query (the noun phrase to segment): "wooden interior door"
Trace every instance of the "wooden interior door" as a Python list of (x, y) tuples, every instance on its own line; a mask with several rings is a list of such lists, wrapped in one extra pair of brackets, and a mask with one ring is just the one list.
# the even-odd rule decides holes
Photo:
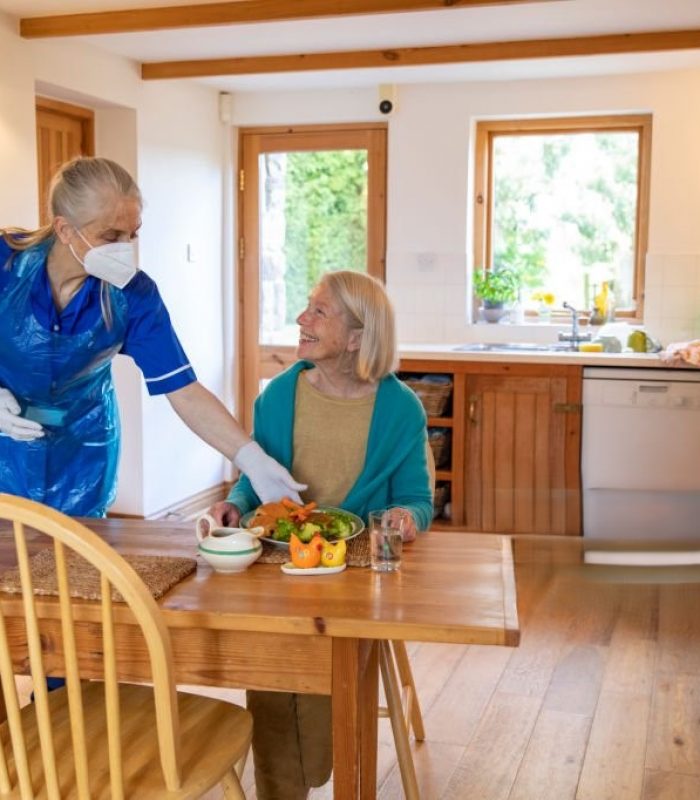
[(48, 188), (53, 174), (61, 164), (79, 155), (94, 156), (94, 112), (89, 109), (39, 96), (36, 100), (36, 129), (39, 193), (40, 225), (46, 224), (49, 218), (47, 206)]
[(533, 366), (530, 374), (482, 374), (467, 377), (466, 469), (465, 488), (467, 529), (503, 533), (540, 533), (580, 535), (580, 475), (579, 470), (581, 417), (580, 400), (580, 381), (564, 373), (557, 375), (537, 373), (538, 368)]
[[(364, 207), (366, 235), (361, 245), (366, 258), (361, 268), (383, 280), (385, 268), (386, 214), (386, 124), (357, 125), (243, 130), (240, 137), (238, 277), (239, 319), (239, 417), (249, 430), (252, 425), (252, 406), (263, 381), (273, 377), (295, 360), (294, 317), (303, 310), (287, 303), (289, 278), (285, 233), (287, 208), (285, 201), (289, 183), (287, 158), (302, 153), (312, 157), (333, 152), (358, 155), (365, 163)], [(285, 316), (277, 331), (267, 323), (269, 318)], [(338, 269), (346, 268), (347, 264), (339, 263), (329, 268)], [(344, 190), (340, 185), (339, 198)]]

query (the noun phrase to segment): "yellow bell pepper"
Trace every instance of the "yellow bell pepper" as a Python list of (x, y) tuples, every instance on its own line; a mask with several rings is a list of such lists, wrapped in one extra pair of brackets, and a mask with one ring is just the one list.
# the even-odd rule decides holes
[(345, 563), (347, 546), (345, 540), (340, 540), (335, 543), (329, 542), (324, 540), (322, 544), (321, 559), (321, 565), (325, 567), (332, 567), (339, 566)]

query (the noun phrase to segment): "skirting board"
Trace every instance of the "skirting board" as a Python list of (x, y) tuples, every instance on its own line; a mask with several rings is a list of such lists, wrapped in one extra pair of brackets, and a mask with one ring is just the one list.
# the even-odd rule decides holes
[[(216, 502), (225, 499), (230, 489), (232, 484), (227, 482), (222, 483), (193, 495), (145, 517), (150, 520), (172, 519), (174, 521), (185, 521), (194, 519)], [(108, 513), (108, 517), (128, 519), (143, 519), (140, 516), (120, 513)]]
[(216, 486), (198, 493), (146, 518), (153, 519), (193, 520), (216, 502), (225, 499), (231, 487), (230, 483), (223, 482)]

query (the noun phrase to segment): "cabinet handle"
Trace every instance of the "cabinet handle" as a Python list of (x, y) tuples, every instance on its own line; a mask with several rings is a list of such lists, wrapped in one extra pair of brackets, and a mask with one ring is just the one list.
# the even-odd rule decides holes
[(477, 416), (476, 412), (477, 408), (478, 397), (476, 395), (472, 395), (469, 399), (469, 407), (468, 414), (470, 423), (474, 425), (478, 424)]
[(553, 404), (553, 408), (554, 412), (563, 413), (582, 413), (582, 408), (583, 408), (581, 403), (562, 403), (558, 402)]

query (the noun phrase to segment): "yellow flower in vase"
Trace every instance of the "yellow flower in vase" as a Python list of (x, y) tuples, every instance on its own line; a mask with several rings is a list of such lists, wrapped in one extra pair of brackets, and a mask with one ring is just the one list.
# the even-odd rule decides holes
[(551, 318), (551, 314), (555, 301), (555, 296), (552, 292), (539, 291), (532, 294), (532, 299), (538, 302), (538, 316), (541, 321), (549, 322)]

